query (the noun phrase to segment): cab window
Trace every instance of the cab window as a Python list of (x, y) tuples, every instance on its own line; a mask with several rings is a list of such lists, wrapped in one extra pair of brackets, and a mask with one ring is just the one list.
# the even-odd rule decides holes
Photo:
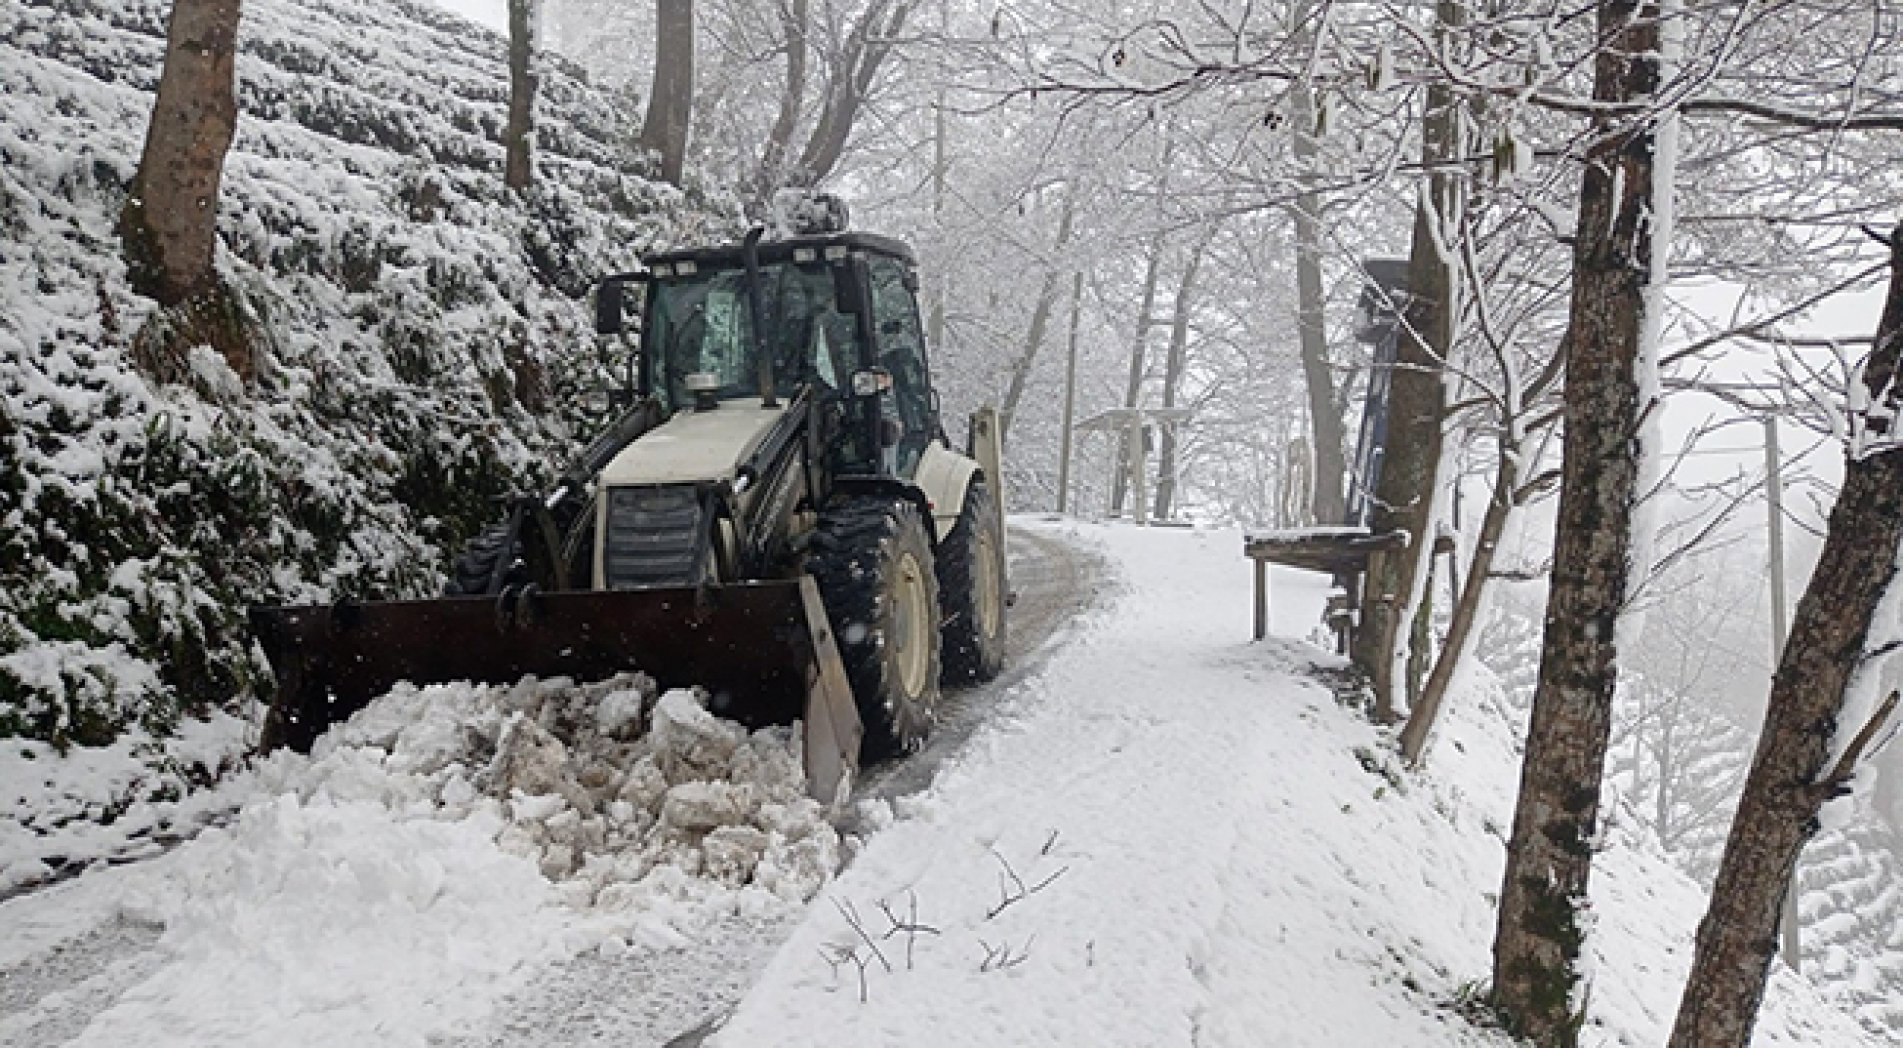
[(915, 298), (907, 283), (907, 268), (896, 259), (875, 256), (869, 263), (879, 365), (891, 373), (894, 387), (891, 405), (901, 426), (898, 473), (910, 476), (934, 431), (931, 395), (924, 340)]

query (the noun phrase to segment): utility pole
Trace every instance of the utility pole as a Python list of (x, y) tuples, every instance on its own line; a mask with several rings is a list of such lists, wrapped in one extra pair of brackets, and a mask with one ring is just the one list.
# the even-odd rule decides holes
[(1073, 446), (1073, 424), (1081, 300), (1084, 278), (1081, 270), (1074, 274), (1068, 343), (1064, 400), (1062, 418), (1060, 456), (1056, 510), (1060, 515), (1067, 512), (1068, 504), (1069, 479)]
[[(1774, 674), (1782, 659), (1789, 628), (1783, 536), (1781, 454), (1776, 416), (1767, 414), (1763, 420), (1765, 433), (1766, 481), (1772, 629), (1772, 665)], [(1784, 903), (1781, 926), (1781, 956), (1793, 972), (1800, 971), (1801, 948), (1798, 869), (1794, 862)]]

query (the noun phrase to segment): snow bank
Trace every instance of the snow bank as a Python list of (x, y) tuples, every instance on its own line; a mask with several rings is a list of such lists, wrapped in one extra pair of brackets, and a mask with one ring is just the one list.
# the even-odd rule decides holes
[[(697, 691), (658, 692), (646, 676), (627, 675), (596, 684), (527, 680), (512, 686), (401, 686), (325, 736), (309, 757), (281, 752), (260, 763), (244, 780), (253, 794), (231, 822), (154, 861), (104, 873), (0, 907), (0, 923), (19, 919), (31, 955), (113, 919), (162, 925), (156, 970), (92, 1020), (77, 1044), (416, 1044), (480, 1024), (497, 1001), (551, 961), (583, 951), (678, 945), (723, 918), (777, 919), (818, 892), (840, 863), (840, 840), (817, 803), (805, 797), (798, 737), (788, 727), (749, 731), (708, 714)], [(0, 1022), (0, 1034), (34, 1029), (58, 1000)], [(90, 911), (90, 920), (45, 918), (48, 908)]]
[(218, 713), (205, 721), (187, 720), (171, 738), (158, 739), (135, 729), (105, 747), (77, 747), (62, 755), (51, 744), (25, 739), (0, 739), (0, 898), (104, 861), (124, 861), (152, 855), (222, 815), (233, 803), (226, 794), (201, 788), (234, 769), (255, 734), (244, 719)]

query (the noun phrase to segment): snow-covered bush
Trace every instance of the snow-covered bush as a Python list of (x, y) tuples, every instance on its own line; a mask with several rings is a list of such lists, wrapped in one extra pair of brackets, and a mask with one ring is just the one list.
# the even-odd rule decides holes
[(726, 231), (733, 208), (639, 179), (623, 166), (624, 112), (559, 62), (545, 65), (538, 111), (538, 188), (522, 197), (503, 189), (499, 137), (507, 95), (504, 41), (426, 4), (404, 0), (253, 0), (245, 6), (238, 66), (240, 121), (220, 204), (221, 266), (259, 335), (256, 378), (243, 379), (205, 346), (170, 355), (153, 353), (154, 305), (127, 292), (114, 224), (135, 167), (160, 66), (168, 0), (21, 0), (0, 8), (0, 735), (68, 745), (103, 744), (130, 727), (163, 735), (184, 715), (234, 706), (269, 679), (243, 621), (247, 604), (430, 593), (453, 550), (493, 514), (495, 498), (536, 485), (588, 432), (575, 393), (608, 380), (588, 325), (587, 290), (596, 275), (629, 267), (639, 250)]

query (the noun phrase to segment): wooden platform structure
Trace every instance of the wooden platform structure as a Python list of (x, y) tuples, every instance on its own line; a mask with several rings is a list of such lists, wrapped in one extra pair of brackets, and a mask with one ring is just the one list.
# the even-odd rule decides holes
[(1408, 533), (1398, 530), (1375, 535), (1365, 528), (1336, 527), (1281, 530), (1245, 535), (1244, 554), (1254, 562), (1254, 639), (1261, 640), (1267, 636), (1269, 599), (1267, 566), (1271, 563), (1334, 575), (1345, 591), (1328, 609), (1327, 621), (1336, 634), (1338, 650), (1347, 652), (1360, 604), (1361, 581), (1376, 559), (1407, 546)]

